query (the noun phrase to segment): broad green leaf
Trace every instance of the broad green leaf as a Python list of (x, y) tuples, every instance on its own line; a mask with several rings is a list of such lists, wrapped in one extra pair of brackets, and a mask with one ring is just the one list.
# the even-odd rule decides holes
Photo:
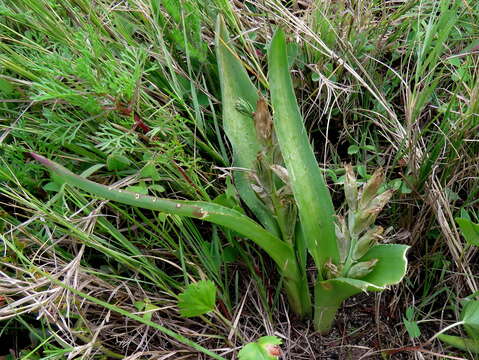
[(479, 224), (476, 224), (469, 220), (465, 218), (457, 218), (455, 219), (458, 224), (467, 243), (471, 245), (478, 246), (479, 246)]
[(244, 346), (242, 350), (238, 353), (239, 360), (273, 360), (277, 359), (280, 353), (279, 346), (282, 342), (280, 339), (275, 336), (264, 336), (259, 339), (255, 342), (250, 343)]
[(322, 269), (323, 264), (330, 258), (336, 264), (339, 260), (339, 255), (334, 228), (334, 209), (328, 189), (324, 181), (322, 173), (318, 165), (303, 122), (296, 99), (291, 78), (289, 73), (285, 37), (283, 31), (279, 29), (274, 36), (269, 51), (269, 79), (272, 103), (274, 114), (274, 126), (280, 148), (289, 174), (293, 192), (299, 212), (300, 218), (308, 248), (318, 268)]
[(350, 145), (347, 150), (347, 153), (350, 155), (357, 154), (359, 152), (360, 148), (356, 145)]
[(464, 328), (470, 337), (478, 341), (479, 341), (479, 301), (471, 300), (466, 303), (462, 311), (461, 316), (463, 323)]
[(150, 185), (149, 184), (148, 189), (158, 192), (164, 192), (165, 190), (165, 189), (162, 185), (156, 184), (152, 184), (154, 185)]
[(180, 315), (184, 317), (192, 317), (202, 315), (214, 310), (216, 298), (216, 285), (210, 280), (202, 280), (196, 283), (188, 285), (184, 292), (179, 295), (179, 299), (178, 306), (180, 311)]
[(440, 334), (436, 337), (442, 341), (451, 346), (455, 347), (464, 351), (469, 351), (474, 353), (479, 354), (479, 341), (474, 339), (459, 337), (461, 336), (453, 336), (444, 334)]
[[(219, 16), (217, 21), (216, 32), (216, 53), (221, 86), (222, 100), (223, 128), (233, 148), (233, 166), (248, 169), (253, 169), (261, 146), (257, 138), (253, 118), (238, 111), (237, 106), (240, 101), (245, 102), (254, 110), (258, 99), (258, 91), (251, 81), (244, 67), (234, 49), (229, 37), (223, 18)], [(242, 199), (265, 227), (277, 235), (277, 226), (276, 222), (271, 214), (252, 189), (246, 171), (234, 171), (235, 185)]]
[(126, 157), (122, 155), (118, 154), (109, 154), (107, 158), (107, 166), (108, 170), (113, 171), (123, 170), (129, 167), (130, 165), (130, 160)]
[(400, 282), (406, 274), (407, 266), (406, 251), (410, 246), (394, 244), (383, 244), (375, 246), (362, 258), (358, 261), (365, 261), (373, 259), (379, 259), (371, 272), (362, 279), (338, 278), (322, 281), (317, 281), (315, 288), (315, 327), (322, 333), (328, 332), (334, 319), (337, 310), (343, 301), (352, 296), (365, 291), (372, 291), (376, 292), (384, 290), (386, 286), (396, 284)]
[(409, 335), (412, 339), (418, 338), (421, 334), (421, 333), (420, 329), (416, 321), (411, 321), (404, 318), (403, 321), (405, 327)]
[(153, 163), (149, 163), (146, 165), (141, 169), (140, 174), (142, 177), (146, 177), (150, 178), (155, 181), (162, 179)]
[(125, 189), (128, 191), (129, 191), (145, 195), (149, 194), (148, 193), (148, 188), (143, 184), (144, 185), (139, 184), (141, 185), (135, 185), (129, 186)]
[(407, 245), (393, 244), (382, 244), (372, 247), (364, 257), (358, 261), (366, 261), (376, 258), (379, 260), (376, 264), (373, 271), (362, 279), (361, 280), (371, 283), (378, 287), (383, 287), (401, 282), (405, 275), (407, 270), (407, 262), (406, 253), (409, 248)]
[(259, 246), (275, 261), (281, 272), (296, 279), (298, 271), (292, 247), (267, 231), (251, 219), (235, 210), (217, 204), (200, 201), (173, 200), (144, 195), (123, 190), (111, 188), (88, 180), (77, 175), (62, 166), (35, 153), (31, 153), (32, 157), (41, 163), (67, 183), (102, 198), (141, 208), (165, 212), (171, 214), (195, 218), (214, 223), (228, 228), (255, 242)]
[(56, 192), (60, 191), (61, 187), (62, 186), (55, 182), (49, 182), (43, 186), (43, 189), (48, 192)]

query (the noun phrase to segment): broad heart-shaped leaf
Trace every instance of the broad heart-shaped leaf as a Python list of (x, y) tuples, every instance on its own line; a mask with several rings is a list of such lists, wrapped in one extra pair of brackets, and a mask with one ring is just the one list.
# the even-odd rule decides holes
[[(218, 16), (216, 28), (216, 50), (222, 97), (222, 108), (223, 128), (233, 148), (234, 167), (253, 169), (258, 155), (262, 147), (257, 138), (253, 118), (238, 111), (237, 106), (239, 101), (243, 101), (249, 104), (251, 108), (255, 110), (258, 97), (256, 88), (252, 83), (232, 45), (229, 40), (229, 36), (223, 18)], [(276, 235), (278, 234), (277, 225), (272, 215), (254, 192), (250, 184), (247, 171), (239, 170), (234, 172), (235, 185), (242, 199), (265, 227)]]
[(343, 301), (352, 296), (363, 291), (380, 291), (385, 290), (386, 286), (396, 284), (400, 282), (406, 274), (407, 266), (406, 251), (410, 247), (406, 245), (390, 244), (383, 244), (372, 247), (368, 253), (358, 261), (367, 261), (373, 259), (378, 259), (373, 271), (361, 279), (338, 278), (322, 281), (317, 281), (315, 288), (315, 328), (322, 333), (328, 332), (332, 324), (337, 310)]
[(339, 260), (339, 255), (334, 226), (334, 210), (330, 194), (324, 180), (308, 138), (308, 133), (305, 128), (297, 103), (288, 67), (287, 50), (283, 30), (277, 30), (271, 43), (268, 56), (269, 70), (268, 76), (270, 85), (271, 97), (274, 114), (274, 126), (278, 141), (289, 175), (293, 192), (308, 248), (319, 270), (318, 277), (322, 278), (321, 270), (325, 262), (330, 259), (337, 264)]
[(239, 360), (276, 360), (278, 355), (271, 354), (271, 350), (275, 348), (283, 342), (275, 336), (264, 336), (259, 339), (255, 342), (250, 343), (244, 346), (242, 350), (238, 353)]
[(458, 224), (467, 243), (471, 245), (478, 246), (479, 246), (479, 224), (476, 224), (472, 222), (468, 219), (462, 218), (457, 218), (455, 219)]
[(179, 300), (178, 305), (181, 317), (192, 317), (202, 315), (214, 310), (216, 298), (216, 285), (210, 280), (202, 280), (198, 282), (188, 285), (184, 292), (179, 295)]
[(67, 183), (102, 198), (145, 209), (160, 211), (171, 214), (195, 218), (214, 223), (230, 229), (253, 241), (265, 251), (277, 264), (281, 272), (294, 278), (299, 278), (298, 269), (293, 250), (291, 246), (267, 231), (250, 218), (235, 210), (217, 204), (200, 201), (173, 200), (149, 196), (118, 189), (111, 188), (91, 181), (77, 175), (62, 166), (35, 153), (29, 153), (33, 158), (41, 163)]
[(470, 337), (479, 342), (479, 301), (471, 300), (466, 303), (463, 309), (461, 314), (461, 318), (463, 322), (463, 326)]

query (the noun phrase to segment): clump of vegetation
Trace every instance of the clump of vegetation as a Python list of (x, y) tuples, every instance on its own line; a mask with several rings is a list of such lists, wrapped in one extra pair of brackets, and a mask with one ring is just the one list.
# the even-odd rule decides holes
[[(274, 360), (280, 354), (290, 358), (391, 356), (400, 352), (407, 357), (426, 353), (465, 359), (475, 352), (476, 283), (478, 164), (478, 4), (468, 1), (377, 2), (317, 1), (304, 2), (197, 0), (134, 1), (114, 3), (103, 1), (4, 0), (0, 5), (1, 42), (0, 47), (0, 300), (1, 337), (10, 358), (135, 358), (160, 356), (230, 359), (254, 357)], [(58, 172), (49, 172), (29, 155), (32, 151), (41, 157)], [(362, 290), (379, 290), (390, 287), (378, 297)], [(380, 248), (395, 254), (386, 261)], [(140, 201), (156, 203), (145, 210)], [(408, 246), (408, 273), (404, 255)], [(388, 260), (398, 266), (385, 268)]]

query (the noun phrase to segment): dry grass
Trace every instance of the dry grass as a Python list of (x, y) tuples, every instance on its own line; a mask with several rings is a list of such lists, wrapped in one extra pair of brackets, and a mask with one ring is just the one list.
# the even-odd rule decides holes
[[(395, 241), (412, 245), (408, 281), (381, 295), (361, 295), (347, 302), (332, 334), (322, 337), (314, 333), (309, 324), (289, 317), (286, 303), (282, 297), (270, 309), (264, 302), (264, 285), (256, 283), (244, 263), (225, 264), (230, 277), (227, 286), (241, 289), (230, 311), (187, 320), (179, 316), (174, 292), (160, 291), (135, 270), (129, 278), (116, 277), (89, 266), (90, 251), (103, 248), (91, 236), (98, 228), (98, 218), (115, 218), (121, 227), (130, 225), (124, 213), (108, 208), (108, 203), (88, 200), (83, 207), (76, 207), (70, 198), (63, 203), (72, 211), (65, 215), (49, 213), (39, 200), (21, 191), (2, 187), (0, 205), (10, 216), (1, 229), (5, 254), (0, 269), (0, 293), (3, 298), (0, 320), (22, 318), (44, 328), (47, 339), (66, 352), (57, 352), (56, 357), (92, 359), (104, 355), (109, 358), (142, 359), (204, 359), (208, 358), (162, 332), (105, 308), (70, 291), (68, 287), (115, 305), (131, 314), (146, 315), (134, 305), (146, 299), (158, 306), (150, 316), (153, 321), (227, 358), (235, 359), (241, 346), (264, 335), (275, 335), (283, 340), (284, 359), (465, 359), (443, 347), (439, 341), (427, 342), (436, 332), (457, 320), (459, 299), (477, 291), (477, 249), (465, 243), (454, 220), (462, 209), (468, 194), (477, 191), (479, 163), (477, 155), (477, 107), (479, 90), (476, 55), (474, 49), (463, 52), (464, 42), (450, 42), (424, 76), (437, 72), (437, 77), (446, 77), (434, 91), (442, 102), (450, 101), (459, 122), (476, 125), (458, 125), (457, 134), (444, 134), (444, 143), (421, 187), (412, 185), (412, 193), (398, 195), (383, 222), (391, 222), (395, 232)], [(242, 44), (242, 59), (260, 84), (266, 84), (265, 54), (256, 45), (268, 43), (275, 25), (287, 28), (291, 40), (307, 53), (293, 70), (302, 109), (323, 168), (337, 170), (342, 162), (351, 160), (344, 150), (353, 139), (375, 133), (379, 156), (391, 175), (405, 180), (418, 177), (431, 155), (436, 135), (443, 131), (436, 104), (431, 100), (418, 107), (421, 86), (428, 87), (433, 81), (417, 84), (414, 77), (414, 53), (401, 26), (403, 22), (414, 22), (407, 12), (386, 26), (388, 10), (392, 16), (396, 2), (386, 2), (390, 9), (382, 11), (382, 17), (366, 2), (347, 3), (345, 13), (356, 15), (354, 24), (335, 22), (334, 9), (327, 16), (336, 33), (335, 48), (331, 47), (309, 22), (314, 1), (293, 1), (294, 5), (287, 7), (274, 0), (256, 1), (230, 1), (236, 21), (236, 40)], [(210, 99), (212, 105), (204, 112), (210, 116), (219, 102), (214, 88), (208, 88), (204, 75), (189, 74), (183, 58), (176, 58), (163, 46), (148, 52), (164, 69), (193, 82), (198, 90)], [(445, 73), (448, 59), (458, 55), (476, 65), (474, 86), (459, 82), (455, 89)], [(368, 33), (383, 52), (359, 53), (347, 37), (354, 33)], [(0, 144), (17, 135), (13, 129), (30, 117), (29, 110), (39, 104), (30, 101), (0, 135)], [(183, 265), (161, 247), (146, 254), (179, 275)], [(412, 339), (403, 326), (404, 312), (409, 305), (414, 308), (421, 331), (420, 338)], [(377, 77), (390, 70), (398, 81), (397, 93), (390, 99)], [(160, 99), (160, 105), (170, 104), (165, 91), (149, 79), (143, 86)], [(275, 284), (275, 275), (270, 275), (271, 265), (258, 260), (262, 272), (256, 279)], [(209, 44), (214, 43), (213, 23), (203, 24), (203, 38)], [(206, 276), (196, 255), (185, 261), (199, 270), (192, 278)], [(148, 3), (134, 2), (149, 23), (152, 15)], [(172, 105), (176, 115), (193, 116), (195, 109)], [(337, 79), (326, 73), (323, 63), (332, 63)], [(468, 210), (477, 212), (477, 201), (468, 201)], [(111, 12), (131, 11), (126, 6), (109, 8)], [(208, 180), (215, 184), (222, 176), (213, 172)], [(451, 189), (462, 196), (458, 201), (450, 198)], [(393, 53), (405, 55), (398, 61), (388, 58)], [(136, 225), (138, 229), (148, 228), (141, 218)], [(319, 81), (311, 81), (311, 72), (319, 73)], [(353, 159), (368, 164), (367, 156)], [(256, 7), (256, 12), (250, 11), (248, 5)]]

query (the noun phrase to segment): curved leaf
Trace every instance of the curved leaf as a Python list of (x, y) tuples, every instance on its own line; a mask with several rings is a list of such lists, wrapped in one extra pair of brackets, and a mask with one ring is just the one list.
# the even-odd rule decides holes
[(200, 201), (173, 200), (154, 197), (108, 187), (91, 181), (74, 174), (64, 167), (37, 154), (31, 153), (32, 157), (40, 162), (67, 183), (100, 197), (125, 204), (147, 209), (161, 211), (182, 216), (192, 217), (211, 222), (231, 229), (253, 241), (271, 256), (285, 275), (292, 274), (296, 275), (298, 271), (292, 247), (267, 231), (251, 219), (235, 210), (217, 204)]
[(277, 30), (271, 44), (268, 58), (269, 64), (269, 79), (272, 104), (274, 112), (274, 127), (284, 160), (288, 170), (293, 191), (309, 251), (313, 257), (317, 266), (320, 270), (319, 276), (321, 279), (321, 268), (329, 258), (336, 264), (339, 260), (339, 255), (334, 228), (334, 209), (329, 191), (324, 181), (322, 173), (316, 161), (296, 100), (291, 78), (289, 74), (286, 44), (283, 30)]
[(334, 319), (336, 312), (344, 300), (363, 291), (373, 291), (377, 292), (385, 289), (387, 285), (391, 285), (399, 283), (406, 274), (407, 264), (406, 252), (410, 246), (405, 245), (391, 244), (383, 244), (375, 246), (362, 258), (358, 261), (365, 261), (373, 259), (378, 260), (372, 272), (361, 279), (342, 278), (338, 278), (322, 281), (317, 281), (315, 288), (315, 327), (322, 333), (328, 332)]
[(384, 288), (386, 286), (396, 284), (402, 281), (407, 271), (407, 262), (406, 253), (409, 248), (409, 245), (391, 244), (380, 244), (371, 248), (365, 256), (358, 261), (365, 261), (373, 259), (378, 259), (373, 271), (360, 280), (373, 284), (375, 286)]
[[(248, 76), (244, 67), (232, 47), (228, 46), (229, 36), (223, 19), (220, 15), (217, 20), (216, 33), (216, 52), (219, 71), (222, 96), (223, 128), (233, 148), (234, 167), (253, 169), (259, 152), (262, 148), (257, 138), (253, 118), (242, 113), (237, 110), (238, 101), (245, 101), (254, 110), (258, 99), (257, 90)], [(258, 197), (251, 187), (247, 172), (241, 170), (234, 172), (235, 185), (242, 199), (265, 227), (274, 233), (278, 234), (277, 225), (272, 215)]]
[(479, 342), (479, 301), (475, 300), (470, 300), (465, 304), (463, 309), (461, 313), (461, 318), (465, 329), (469, 336)]
[(478, 246), (479, 246), (479, 224), (474, 223), (468, 219), (464, 218), (457, 218), (455, 219), (458, 224), (467, 243), (471, 245)]
[(474, 353), (479, 354), (479, 341), (474, 339), (468, 338), (464, 338), (459, 336), (455, 336), (443, 334), (439, 334), (437, 337), (442, 341), (451, 346), (455, 347), (464, 351), (469, 351)]

